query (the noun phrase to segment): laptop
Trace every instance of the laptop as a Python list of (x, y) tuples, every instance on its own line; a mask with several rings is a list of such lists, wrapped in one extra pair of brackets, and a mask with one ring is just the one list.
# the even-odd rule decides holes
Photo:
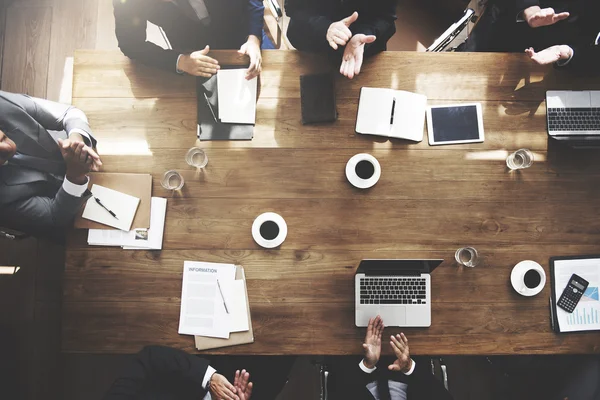
[(366, 327), (370, 318), (380, 315), (386, 326), (409, 327), (429, 327), (431, 323), (431, 282), (430, 273), (444, 261), (442, 260), (368, 259), (360, 262), (355, 275), (355, 326), (360, 327)]
[(600, 91), (547, 91), (546, 96), (547, 120), (548, 132), (550, 136), (556, 139), (577, 139), (587, 136), (600, 138)]

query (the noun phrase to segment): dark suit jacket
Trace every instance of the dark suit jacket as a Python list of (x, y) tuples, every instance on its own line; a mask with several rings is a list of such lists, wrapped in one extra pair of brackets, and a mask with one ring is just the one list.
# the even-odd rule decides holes
[(67, 133), (74, 129), (81, 130), (88, 145), (96, 146), (87, 121), (77, 115), (80, 111), (71, 106), (34, 98), (24, 95), (0, 91), (0, 129), (16, 143), (18, 153), (27, 158), (19, 163), (9, 161), (8, 165), (0, 166), (0, 225), (35, 234), (41, 234), (66, 227), (72, 220), (85, 198), (71, 196), (61, 188), (66, 168), (58, 146), (52, 135), (67, 139)]
[[(213, 49), (239, 49), (250, 34), (262, 39), (264, 8), (262, 1), (258, 0), (205, 0), (205, 4), (210, 16), (210, 24), (206, 26), (173, 3), (160, 0), (113, 0), (116, 34), (120, 48), (124, 54), (130, 58), (151, 66), (161, 68), (168, 71), (176, 72), (177, 57), (181, 54), (203, 49), (207, 44)], [(146, 40), (146, 22), (151, 22), (163, 29), (173, 50), (166, 50)]]
[(600, 65), (600, 47), (594, 44), (600, 30), (600, 0), (515, 0), (515, 16), (530, 6), (538, 6), (542, 8), (553, 7), (556, 13), (568, 11), (571, 16), (566, 20), (557, 23), (551, 26), (532, 29), (528, 27), (530, 44), (538, 50), (554, 45), (560, 45), (565, 44), (574, 49), (574, 58), (563, 68), (586, 72), (598, 72)]
[(172, 348), (157, 346), (150, 346), (144, 348), (136, 357), (134, 361), (124, 370), (121, 377), (117, 378), (103, 400), (200, 400), (206, 395), (206, 391), (202, 386), (203, 379), (209, 366), (209, 361)]
[(287, 0), (285, 4), (287, 15), (291, 18), (287, 35), (293, 46), (300, 50), (323, 52), (334, 52), (326, 40), (326, 33), (331, 24), (349, 16), (356, 10), (360, 16), (349, 28), (353, 34), (360, 33), (377, 36), (377, 40), (373, 43), (365, 45), (365, 55), (368, 56), (385, 50), (387, 42), (396, 32), (395, 25), (397, 0)]
[(388, 380), (394, 380), (404, 382), (408, 385), (407, 396), (407, 400), (453, 400), (452, 396), (445, 388), (442, 383), (435, 378), (428, 369), (428, 366), (421, 362), (416, 363), (415, 369), (411, 375), (405, 375), (399, 372), (390, 372), (387, 368), (388, 364), (381, 362), (379, 368), (371, 374), (364, 373), (355, 362), (354, 375), (349, 377), (346, 382), (351, 385), (351, 393), (357, 394), (352, 399), (361, 400), (373, 400), (374, 398), (366, 387), (368, 383), (381, 379)]

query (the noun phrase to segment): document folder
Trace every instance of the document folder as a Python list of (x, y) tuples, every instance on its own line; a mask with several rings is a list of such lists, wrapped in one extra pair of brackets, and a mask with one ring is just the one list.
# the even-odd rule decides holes
[[(250, 305), (248, 300), (247, 302), (247, 307), (249, 326), (249, 330), (244, 332), (239, 332), (231, 333), (229, 339), (212, 338), (212, 337), (195, 336), (195, 345), (198, 350), (205, 350), (219, 348), (252, 343), (254, 342), (254, 337), (251, 317), (250, 312)], [(245, 274), (242, 266), (236, 266), (236, 280), (243, 280), (245, 283)], [(246, 298), (248, 299), (247, 285), (244, 284)]]

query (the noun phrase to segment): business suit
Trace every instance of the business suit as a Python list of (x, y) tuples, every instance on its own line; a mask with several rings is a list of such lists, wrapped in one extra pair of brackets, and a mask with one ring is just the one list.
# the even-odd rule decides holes
[(16, 144), (17, 153), (6, 165), (0, 166), (0, 225), (34, 234), (56, 233), (55, 230), (62, 230), (71, 222), (86, 197), (75, 196), (67, 191), (69, 182), (65, 182), (66, 166), (57, 143), (58, 138), (66, 139), (70, 133), (77, 132), (83, 137), (87, 145), (93, 147), (96, 143), (84, 114), (74, 107), (18, 94), (0, 91), (0, 129)]
[[(203, 49), (207, 44), (212, 49), (239, 49), (250, 34), (262, 39), (263, 31), (264, 6), (261, 0), (203, 0), (209, 17), (201, 22), (185, 0), (164, 1), (160, 0), (113, 0), (116, 34), (120, 48), (124, 54), (130, 58), (151, 66), (173, 72), (177, 71), (177, 60), (180, 55)], [(146, 22), (151, 22), (163, 29), (173, 49), (164, 49), (146, 40)]]
[(331, 24), (350, 16), (353, 12), (357, 11), (359, 15), (358, 20), (352, 24), (349, 28), (353, 35), (359, 33), (367, 35), (374, 35), (378, 38), (375, 42), (365, 44), (365, 56), (369, 56), (382, 51), (386, 50), (387, 41), (393, 36), (396, 31), (395, 25), (397, 0), (287, 0), (285, 5), (287, 14), (290, 18), (287, 35), (292, 45), (299, 50), (319, 52), (337, 53), (341, 56), (342, 48), (336, 52), (331, 48), (326, 38), (327, 32)]

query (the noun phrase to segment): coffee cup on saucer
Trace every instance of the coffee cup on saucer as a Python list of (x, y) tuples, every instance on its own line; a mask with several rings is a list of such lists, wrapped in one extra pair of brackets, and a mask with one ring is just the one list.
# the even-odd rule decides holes
[(381, 174), (381, 168), (379, 163), (376, 158), (369, 154), (365, 153), (359, 153), (350, 158), (346, 165), (346, 177), (351, 184), (357, 188), (362, 189), (366, 189), (375, 185), (380, 178)]
[(511, 284), (516, 292), (524, 296), (532, 296), (536, 295), (542, 291), (545, 285), (546, 279), (546, 275), (544, 270), (541, 265), (534, 261), (528, 260), (524, 260), (515, 265), (511, 273)]
[(287, 225), (284, 219), (278, 214), (271, 212), (267, 212), (258, 216), (255, 220), (252, 226), (252, 236), (256, 243), (262, 247), (270, 249), (280, 246), (285, 241), (287, 234)]

